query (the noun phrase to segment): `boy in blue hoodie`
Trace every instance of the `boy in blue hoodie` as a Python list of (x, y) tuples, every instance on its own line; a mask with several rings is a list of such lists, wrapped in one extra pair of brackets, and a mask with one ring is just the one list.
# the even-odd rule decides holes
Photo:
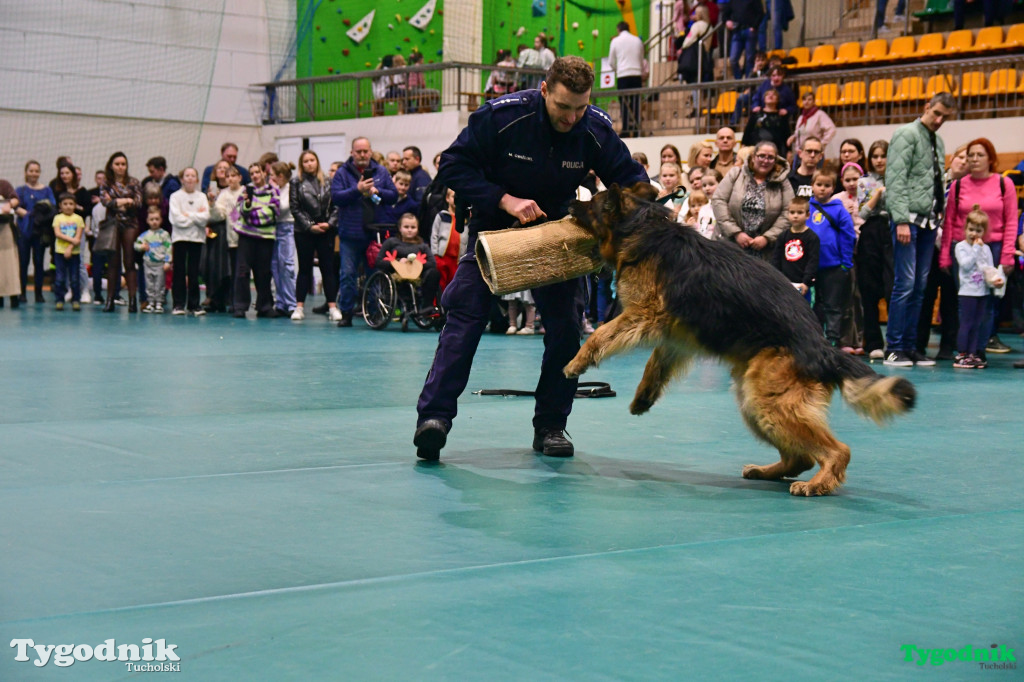
[(841, 315), (849, 289), (849, 280), (857, 234), (851, 216), (839, 199), (832, 199), (836, 182), (836, 176), (829, 171), (817, 170), (812, 177), (812, 197), (810, 203), (810, 227), (818, 236), (820, 245), (818, 270), (816, 278), (814, 311), (824, 327), (825, 337), (833, 346), (837, 345), (840, 338)]

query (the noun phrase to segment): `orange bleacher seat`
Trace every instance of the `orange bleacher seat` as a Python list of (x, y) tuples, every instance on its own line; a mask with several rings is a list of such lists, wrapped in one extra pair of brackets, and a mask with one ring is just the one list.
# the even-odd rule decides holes
[(980, 29), (975, 40), (974, 51), (978, 52), (1001, 51), (1004, 47), (1003, 34), (1001, 26), (991, 26)]
[(956, 30), (949, 34), (946, 45), (946, 52), (953, 54), (969, 52), (973, 49), (973, 36), (970, 30)]
[(884, 79), (871, 80), (869, 90), (869, 101), (874, 104), (890, 102), (894, 100), (895, 92), (895, 86), (893, 80), (888, 78)]
[(925, 98), (925, 90), (923, 78), (918, 76), (905, 77), (901, 80), (895, 96), (894, 101), (902, 102), (916, 100)]
[(843, 85), (842, 93), (838, 102), (838, 106), (852, 106), (866, 103), (865, 90), (865, 85), (863, 81), (850, 81)]
[(728, 91), (720, 93), (715, 106), (711, 111), (712, 114), (732, 114), (735, 109), (737, 98), (737, 93), (734, 91)]
[(987, 94), (984, 73), (977, 71), (963, 73), (961, 87), (961, 92), (962, 96), (967, 97), (983, 95)]
[(781, 59), (786, 57), (786, 49), (775, 49), (768, 52), (767, 55), (770, 60), (773, 56), (777, 56)]
[(925, 92), (926, 99), (929, 99), (939, 92), (948, 92), (954, 95), (960, 94), (954, 76), (947, 74), (942, 75), (936, 75), (929, 78)]
[(1024, 24), (1016, 24), (1009, 27), (1003, 47), (1006, 48), (1024, 48)]
[(905, 60), (913, 57), (915, 50), (915, 40), (913, 36), (901, 36), (894, 39), (889, 47), (888, 59), (893, 60)]
[(810, 52), (808, 48), (800, 46), (802, 47), (796, 47), (789, 51), (788, 56), (796, 60), (795, 68), (802, 68), (808, 66), (808, 62), (810, 61)]
[(833, 66), (836, 56), (836, 50), (834, 46), (829, 43), (824, 45), (820, 45), (815, 48), (807, 66), (813, 67)]
[(803, 97), (810, 93), (813, 93), (814, 89), (811, 85), (800, 85), (799, 99), (802, 101)]
[(1017, 87), (1017, 73), (1015, 69), (1011, 68), (1006, 68), (993, 71), (990, 75), (988, 83), (988, 93), (992, 95), (1013, 93)]
[(861, 46), (859, 42), (848, 42), (840, 45), (836, 54), (835, 65), (851, 65), (861, 62)]
[(838, 100), (838, 85), (835, 83), (826, 83), (818, 86), (815, 95), (815, 102), (817, 106), (835, 106)]
[(944, 50), (944, 40), (942, 34), (938, 33), (930, 33), (922, 36), (915, 53), (916, 57), (926, 58), (941, 55)]
[(874, 39), (869, 41), (865, 44), (861, 58), (861, 62), (872, 62), (886, 59), (888, 52), (888, 44), (885, 39)]

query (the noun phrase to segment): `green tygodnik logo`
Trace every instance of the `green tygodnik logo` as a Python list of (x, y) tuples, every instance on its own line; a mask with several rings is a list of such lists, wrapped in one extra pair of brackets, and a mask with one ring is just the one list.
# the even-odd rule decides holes
[(921, 648), (913, 645), (905, 644), (899, 648), (904, 654), (904, 661), (913, 662), (922, 667), (928, 663), (938, 666), (951, 662), (977, 662), (982, 669), (1016, 669), (1016, 661), (1013, 649), (1003, 645), (992, 644), (988, 647), (976, 647), (969, 645), (959, 649), (933, 649)]

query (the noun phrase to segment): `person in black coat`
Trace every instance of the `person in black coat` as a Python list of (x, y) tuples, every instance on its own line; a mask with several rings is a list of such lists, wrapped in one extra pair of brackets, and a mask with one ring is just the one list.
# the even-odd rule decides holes
[(304, 302), (311, 288), (314, 256), (317, 258), (323, 282), (323, 288), (327, 303), (327, 313), (331, 322), (339, 322), (343, 318), (337, 306), (338, 286), (338, 272), (334, 267), (334, 241), (337, 234), (338, 214), (332, 202), (330, 180), (323, 174), (317, 154), (310, 149), (300, 154), (298, 174), (289, 181), (289, 202), (294, 221), (294, 235), (298, 260), (298, 268), (296, 286), (296, 308), (291, 317), (295, 322), (304, 319)]

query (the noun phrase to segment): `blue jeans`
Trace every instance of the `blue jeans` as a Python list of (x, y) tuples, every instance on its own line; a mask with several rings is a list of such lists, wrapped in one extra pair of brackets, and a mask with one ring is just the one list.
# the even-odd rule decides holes
[(908, 352), (916, 350), (917, 327), (935, 244), (935, 233), (931, 230), (923, 230), (916, 225), (910, 224), (911, 239), (909, 244), (901, 244), (896, 239), (896, 225), (891, 223), (894, 265), (894, 283), (888, 309), (888, 319), (886, 333), (886, 343), (887, 351), (899, 351)]
[(339, 258), (340, 256), (338, 306), (342, 313), (351, 314), (355, 306), (358, 290), (357, 281), (359, 264), (365, 261), (365, 254), (368, 243), (364, 240), (353, 240), (349, 238), (340, 238), (339, 243)]
[[(731, 41), (730, 59), (734, 79), (738, 80), (749, 76), (753, 68), (754, 56), (757, 43), (757, 28), (742, 28), (735, 31), (732, 36)], [(742, 69), (739, 62), (741, 54), (745, 55)]]
[(65, 257), (63, 253), (57, 252), (55, 256), (56, 275), (54, 289), (57, 302), (62, 303), (70, 282), (72, 294), (72, 301), (77, 302), (81, 301), (80, 254), (74, 254), (69, 258)]
[[(888, 0), (877, 0), (875, 23), (875, 28), (881, 28), (885, 22), (885, 17)], [(905, 15), (905, 10), (906, 0), (898, 0), (895, 13), (898, 15)]]
[(296, 294), (295, 290), (297, 269), (296, 264), (296, 252), (294, 236), (294, 222), (278, 222), (276, 228), (275, 246), (271, 266), (274, 285), (276, 292), (276, 308), (290, 312), (296, 308)]

